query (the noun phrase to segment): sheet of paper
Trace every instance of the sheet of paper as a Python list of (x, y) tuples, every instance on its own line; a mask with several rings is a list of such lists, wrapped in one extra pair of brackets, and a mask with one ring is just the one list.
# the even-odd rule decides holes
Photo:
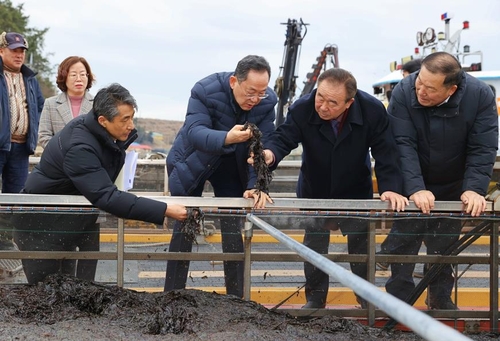
[(138, 158), (138, 153), (135, 151), (127, 151), (126, 153), (125, 162), (115, 182), (115, 184), (119, 190), (127, 191), (133, 188), (134, 181)]

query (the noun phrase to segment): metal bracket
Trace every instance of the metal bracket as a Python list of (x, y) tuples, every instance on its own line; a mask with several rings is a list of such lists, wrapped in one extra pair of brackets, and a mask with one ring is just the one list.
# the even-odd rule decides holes
[(465, 321), (464, 328), (464, 332), (467, 333), (473, 334), (480, 333), (480, 321), (478, 320), (468, 320), (470, 321)]

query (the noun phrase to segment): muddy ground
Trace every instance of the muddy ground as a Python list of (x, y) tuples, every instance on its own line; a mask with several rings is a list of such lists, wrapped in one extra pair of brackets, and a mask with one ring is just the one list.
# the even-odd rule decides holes
[[(140, 293), (112, 286), (100, 285), (65, 276), (52, 276), (36, 286), (18, 285), (0, 287), (0, 340), (96, 340), (170, 340), (174, 341), (195, 340), (253, 341), (344, 340), (422, 340), (412, 333), (398, 331), (388, 332), (363, 326), (355, 321), (330, 316), (305, 320), (299, 320), (281, 312), (274, 312), (254, 302), (249, 302), (230, 296), (194, 290), (184, 290), (166, 293)], [(498, 335), (483, 335), (468, 335), (475, 340), (490, 340), (497, 339)]]

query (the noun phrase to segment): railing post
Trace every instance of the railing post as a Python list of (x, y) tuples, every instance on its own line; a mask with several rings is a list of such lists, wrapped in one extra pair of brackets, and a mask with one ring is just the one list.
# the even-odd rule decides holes
[(251, 300), (251, 242), (253, 234), (253, 223), (247, 220), (244, 226), (244, 286), (243, 284), (244, 292), (244, 300)]
[(164, 191), (163, 189), (164, 194), (162, 195), (167, 196), (169, 195), (168, 179), (168, 175), (166, 163), (165, 162), (164, 171)]
[(124, 287), (124, 243), (124, 220), (120, 218), (118, 219), (117, 236), (117, 287)]
[(490, 324), (491, 332), (496, 333), (498, 332), (499, 312), (499, 296), (498, 298), (499, 282), (498, 274), (499, 268), (499, 247), (498, 245), (499, 241), (498, 237), (499, 237), (498, 229), (499, 225), (498, 223), (492, 223), (490, 243), (490, 311), (491, 315), (490, 320)]
[[(376, 223), (372, 221), (369, 222), (368, 244), (367, 257), (368, 255), (367, 266), (367, 279), (370, 283), (375, 284), (375, 278), (376, 264), (375, 260), (376, 242)], [(367, 301), (368, 305), (367, 307), (368, 313), (368, 320), (369, 326), (374, 326), (375, 322), (375, 306)]]

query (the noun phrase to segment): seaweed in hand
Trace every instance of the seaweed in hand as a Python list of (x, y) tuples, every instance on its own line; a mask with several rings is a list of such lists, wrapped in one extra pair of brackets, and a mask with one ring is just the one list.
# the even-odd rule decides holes
[(187, 211), (188, 215), (187, 219), (182, 222), (181, 228), (181, 232), (185, 233), (188, 240), (197, 244), (196, 236), (200, 234), (203, 228), (204, 222), (204, 212), (199, 208), (188, 208)]
[(244, 125), (242, 130), (250, 129), (252, 133), (252, 137), (249, 141), (249, 156), (253, 154), (254, 163), (253, 164), (257, 177), (255, 188), (260, 199), (261, 191), (269, 195), (269, 188), (272, 178), (272, 174), (270, 171), (268, 166), (265, 161), (263, 145), (261, 141), (262, 137), (262, 133), (256, 125), (252, 123), (246, 122)]

